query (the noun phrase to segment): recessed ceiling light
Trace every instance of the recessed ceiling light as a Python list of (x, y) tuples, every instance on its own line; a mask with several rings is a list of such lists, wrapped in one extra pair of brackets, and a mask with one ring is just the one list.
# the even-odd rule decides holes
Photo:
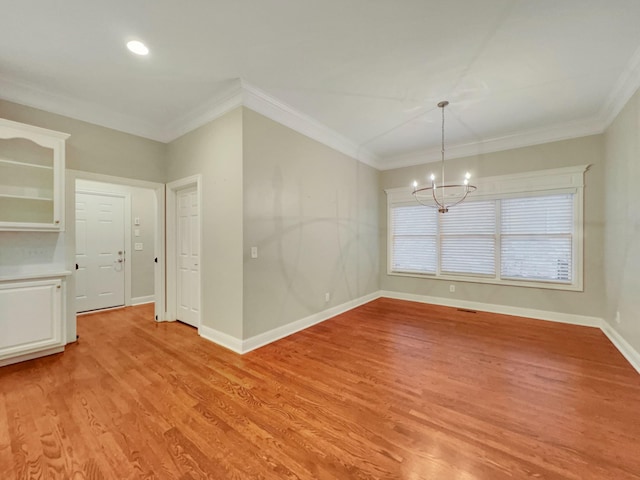
[(147, 46), (141, 42), (136, 40), (131, 41), (127, 42), (127, 48), (132, 52), (138, 55), (146, 55), (150, 52)]

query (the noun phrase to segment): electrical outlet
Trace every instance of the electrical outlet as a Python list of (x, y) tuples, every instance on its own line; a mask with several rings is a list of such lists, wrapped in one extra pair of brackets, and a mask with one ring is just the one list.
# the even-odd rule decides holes
[(134, 250), (138, 251), (142, 251), (143, 249), (143, 243), (135, 243), (134, 246)]
[(449, 284), (449, 291), (452, 293), (456, 292), (455, 291), (455, 285), (451, 284), (450, 286)]
[(141, 229), (138, 228), (134, 229), (134, 235), (135, 237), (139, 237), (140, 235), (140, 230)]
[(329, 302), (330, 300), (330, 294), (331, 293), (327, 292), (325, 294), (325, 302)]
[(615, 322), (618, 324), (622, 323), (621, 322), (620, 312), (618, 311), (616, 311), (615, 318)]
[(255, 259), (258, 258), (258, 247), (254, 247), (256, 246), (252, 247), (251, 248), (251, 258)]

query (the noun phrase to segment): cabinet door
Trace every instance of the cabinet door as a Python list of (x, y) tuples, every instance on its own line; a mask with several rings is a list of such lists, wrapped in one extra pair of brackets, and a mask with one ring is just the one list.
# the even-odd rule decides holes
[(62, 280), (58, 279), (49, 280), (0, 283), (0, 360), (64, 345), (62, 314)]
[(0, 119), (0, 230), (61, 230), (63, 226), (64, 162), (65, 140), (68, 135)]

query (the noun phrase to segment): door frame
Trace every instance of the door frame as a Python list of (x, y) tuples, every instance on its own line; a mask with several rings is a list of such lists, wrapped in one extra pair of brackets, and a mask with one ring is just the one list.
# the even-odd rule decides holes
[[(78, 189), (76, 186), (75, 194), (80, 193), (82, 194), (107, 196), (124, 198), (124, 247), (125, 251), (124, 274), (124, 306), (132, 306), (131, 288), (132, 284), (132, 266), (129, 257), (132, 253), (127, 249), (131, 244), (131, 194), (127, 192), (116, 192), (104, 190), (83, 188)], [(76, 314), (80, 315), (93, 312), (91, 311), (78, 313)], [(75, 246), (75, 238), (74, 243)]]
[[(152, 189), (156, 197), (155, 220), (154, 251), (157, 261), (154, 278), (155, 321), (163, 321), (167, 320), (166, 309), (165, 278), (165, 185), (161, 183), (146, 181), (76, 170), (66, 169), (66, 186), (65, 205), (67, 224), (65, 235), (67, 239), (66, 244), (66, 256), (68, 269), (75, 272), (75, 201), (76, 179), (88, 180), (126, 186)], [(76, 340), (75, 275), (71, 275), (67, 295), (67, 342), (72, 342)]]
[(200, 259), (200, 268), (198, 271), (198, 279), (200, 290), (199, 320), (197, 329), (199, 334), (203, 314), (202, 305), (203, 301), (202, 278), (202, 273), (204, 262), (202, 256), (203, 223), (202, 218), (202, 183), (201, 174), (197, 174), (192, 176), (184, 178), (166, 184), (166, 199), (167, 203), (166, 216), (167, 226), (166, 233), (166, 250), (167, 260), (166, 264), (167, 276), (167, 289), (166, 293), (167, 301), (167, 315), (166, 320), (171, 321), (177, 321), (177, 241), (176, 237), (177, 233), (177, 193), (182, 190), (195, 187), (198, 201), (198, 208), (199, 248), (198, 255)]

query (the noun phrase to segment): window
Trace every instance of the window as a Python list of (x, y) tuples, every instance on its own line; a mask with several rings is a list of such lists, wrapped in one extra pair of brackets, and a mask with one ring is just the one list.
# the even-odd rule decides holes
[[(422, 276), (455, 280), (577, 290), (582, 290), (582, 179), (585, 167), (559, 169), (557, 177), (549, 175), (556, 171), (534, 172), (530, 176), (500, 177), (478, 182), (479, 192), (491, 192), (467, 200), (441, 215), (436, 208), (416, 204), (407, 189), (388, 190), (389, 218), (389, 274)], [(549, 188), (549, 183), (561, 188)]]
[(573, 194), (507, 199), (501, 201), (501, 278), (517, 278), (564, 282), (572, 282)]

